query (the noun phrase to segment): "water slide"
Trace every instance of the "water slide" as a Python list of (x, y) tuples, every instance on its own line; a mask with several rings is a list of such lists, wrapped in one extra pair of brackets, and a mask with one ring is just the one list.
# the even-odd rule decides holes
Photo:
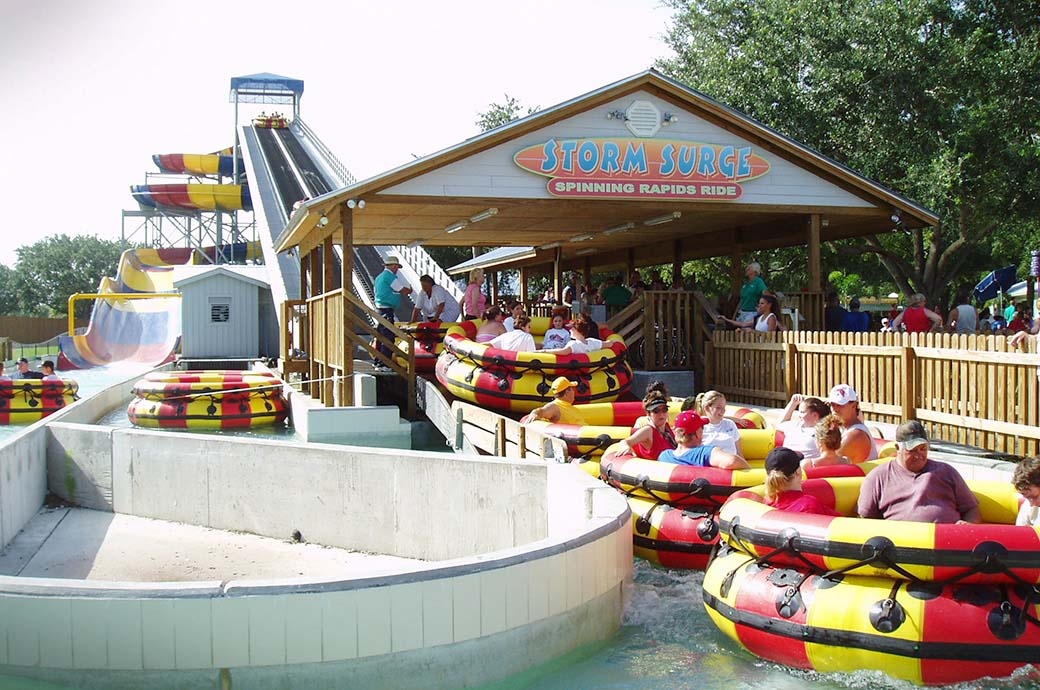
[(252, 203), (248, 186), (244, 185), (195, 183), (176, 183), (170, 184), (131, 185), (131, 194), (142, 207), (187, 211), (191, 212), (202, 211), (252, 211)]
[[(187, 154), (176, 153), (172, 154), (156, 154), (152, 156), (154, 162), (161, 172), (171, 174), (188, 174), (198, 176), (208, 176), (233, 177), (235, 170), (234, 159), (233, 155), (221, 153), (205, 154)], [(243, 172), (243, 161), (239, 158), (238, 165), (238, 171)]]
[[(120, 361), (129, 361), (157, 365), (170, 359), (176, 351), (181, 333), (180, 299), (176, 297), (147, 299), (113, 298), (95, 300), (88, 327), (84, 335), (63, 336), (59, 339), (60, 353), (57, 367), (61, 370), (90, 368)], [(125, 250), (121, 256), (115, 278), (103, 277), (99, 285), (98, 294), (123, 294), (174, 293), (174, 267), (196, 262), (197, 254), (192, 248), (150, 249)]]

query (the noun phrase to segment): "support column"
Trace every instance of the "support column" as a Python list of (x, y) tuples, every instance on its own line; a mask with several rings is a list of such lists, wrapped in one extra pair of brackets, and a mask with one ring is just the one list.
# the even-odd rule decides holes
[(561, 262), (562, 262), (562, 248), (558, 247), (553, 250), (553, 287), (554, 301), (559, 301), (562, 291)]
[(682, 280), (682, 271), (683, 261), (680, 257), (681, 245), (681, 241), (677, 238), (673, 243), (673, 254), (672, 271), (673, 285), (676, 279)]
[(340, 206), (340, 221), (342, 228), (341, 292), (343, 321), (342, 346), (343, 378), (340, 391), (340, 401), (343, 406), (354, 406), (354, 344), (352, 337), (355, 332), (355, 311), (347, 300), (347, 295), (351, 293), (354, 264), (353, 225), (353, 209), (348, 208), (343, 202)]
[[(335, 268), (333, 244), (331, 233), (323, 239), (321, 255), (323, 267), (322, 283), (324, 294), (331, 292), (335, 283)], [(330, 349), (327, 335), (326, 337), (326, 363), (324, 369), (323, 393), (322, 398), (326, 406), (333, 406), (335, 398), (334, 383), (331, 379), (335, 368), (335, 358)], [(328, 309), (330, 302), (326, 301), (327, 308), (326, 313), (326, 325), (330, 317)], [(330, 333), (330, 329), (326, 328), (326, 334)]]
[[(731, 293), (734, 297), (739, 298), (744, 276), (744, 257), (742, 249), (739, 244), (734, 244), (733, 251), (731, 255)], [(733, 311), (739, 310), (739, 301), (738, 303)]]
[(529, 275), (527, 266), (521, 266), (519, 270), (520, 277), (519, 278), (519, 301), (526, 305), (528, 301), (528, 281)]
[(808, 268), (809, 282), (808, 289), (812, 292), (822, 292), (821, 245), (821, 235), (822, 219), (820, 214), (811, 214), (809, 223), (807, 243), (808, 249)]

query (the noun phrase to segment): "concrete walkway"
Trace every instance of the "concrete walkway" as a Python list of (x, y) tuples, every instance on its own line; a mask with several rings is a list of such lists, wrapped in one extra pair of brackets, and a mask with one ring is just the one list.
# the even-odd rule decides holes
[(299, 543), (131, 516), (77, 508), (43, 508), (0, 555), (0, 574), (32, 577), (145, 582), (283, 578), (299, 577), (342, 578), (386, 574), (419, 569), (426, 565), (421, 561), (391, 556), (365, 554), (311, 544)]

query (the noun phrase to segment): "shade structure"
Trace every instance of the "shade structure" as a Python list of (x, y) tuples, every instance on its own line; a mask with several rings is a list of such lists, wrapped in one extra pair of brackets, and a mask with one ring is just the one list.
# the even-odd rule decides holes
[(1006, 267), (993, 271), (980, 281), (974, 288), (974, 296), (977, 303), (982, 303), (996, 298), (999, 293), (1007, 291), (1016, 281), (1016, 274), (1017, 266), (1011, 265)]

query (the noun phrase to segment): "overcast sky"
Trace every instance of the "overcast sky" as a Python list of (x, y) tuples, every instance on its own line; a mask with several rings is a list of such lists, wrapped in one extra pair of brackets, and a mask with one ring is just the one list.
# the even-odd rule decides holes
[(145, 182), (153, 153), (206, 153), (232, 144), (234, 113), (228, 100), (229, 78), (264, 71), (306, 81), (300, 114), (359, 180), (476, 135), (476, 115), (508, 94), (529, 106), (548, 107), (648, 68), (668, 51), (661, 40), (671, 16), (656, 0), (393, 1), (269, 2), (98, 0), (49, 0), (34, 3), (6, 0), (0, 25), (0, 82), (5, 90), (6, 146), (0, 169), (0, 196), (4, 210), (0, 263), (14, 266), (16, 248), (60, 232), (119, 239), (121, 209), (135, 209), (128, 186)]

